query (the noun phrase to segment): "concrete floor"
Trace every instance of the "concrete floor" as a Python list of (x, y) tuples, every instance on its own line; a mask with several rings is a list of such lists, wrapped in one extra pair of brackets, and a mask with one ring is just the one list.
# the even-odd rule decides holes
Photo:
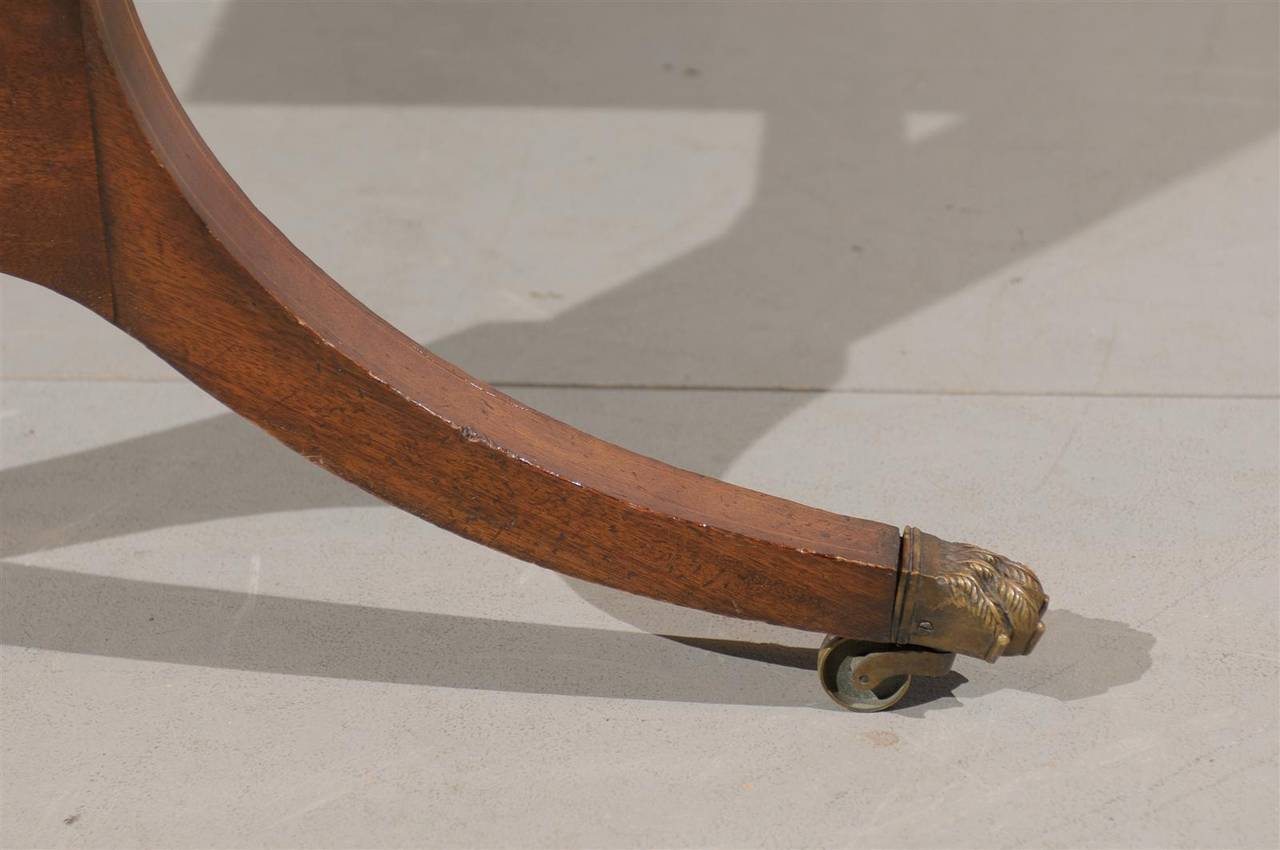
[[(820, 637), (704, 615), (584, 585), (472, 545), (387, 507), (284, 450), (88, 312), (17, 280), (2, 281), (0, 839), (6, 847), (1277, 847), (1280, 476), (1276, 4), (1270, 3), (274, 3), (201, 1), (140, 6), (162, 62), (205, 137), (250, 195), (310, 255), (366, 302), (436, 351), (557, 417), (680, 465), (812, 504), (983, 543), (1035, 565), (1053, 598), (1045, 640), (1034, 655), (989, 666), (969, 658), (891, 713), (858, 717), (831, 709), (808, 668)], [(710, 652), (661, 635), (757, 641), (795, 648), (763, 661)]]

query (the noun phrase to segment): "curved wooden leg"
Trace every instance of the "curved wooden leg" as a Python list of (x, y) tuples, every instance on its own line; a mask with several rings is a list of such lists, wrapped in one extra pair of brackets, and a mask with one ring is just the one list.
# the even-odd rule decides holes
[(680, 470), (589, 436), (515, 401), (431, 354), (364, 307), (299, 252), (245, 197), (198, 136), (162, 75), (129, 0), (31, 0), (12, 9), (0, 29), (7, 88), (0, 114), (3, 270), (51, 287), (114, 322), (203, 388), (307, 458), (387, 501), (465, 537), (566, 574), (678, 605), (885, 644), (911, 645), (987, 658), (1029, 652), (1040, 635), (1046, 598), (1032, 571), (993, 553), (885, 524), (828, 513)]

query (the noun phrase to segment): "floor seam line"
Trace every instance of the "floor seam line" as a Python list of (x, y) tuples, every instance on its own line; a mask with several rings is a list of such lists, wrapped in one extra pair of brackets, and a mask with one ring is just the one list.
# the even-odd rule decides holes
[[(859, 395), (1018, 398), (1072, 398), (1138, 400), (1280, 401), (1280, 394), (1254, 393), (1225, 394), (1132, 392), (1034, 391), (861, 388), (827, 388), (808, 386), (764, 386), (653, 384), (502, 381), (486, 382), (496, 389), (528, 389), (612, 391), (682, 392), (837, 395)], [(60, 377), (0, 376), (0, 384), (59, 383), (186, 384), (184, 380), (164, 378), (80, 377)]]

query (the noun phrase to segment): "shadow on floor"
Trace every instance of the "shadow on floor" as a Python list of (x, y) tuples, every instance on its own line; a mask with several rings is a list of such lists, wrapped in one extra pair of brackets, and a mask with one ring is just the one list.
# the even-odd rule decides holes
[[(512, 622), (323, 602), (147, 582), (0, 562), (0, 643), (57, 651), (239, 670), (405, 684), (511, 692), (704, 703), (834, 708), (821, 693), (815, 676), (816, 650), (789, 646)], [(971, 680), (959, 673), (915, 683), (898, 710), (908, 717), (959, 704), (954, 691), (966, 699), (1008, 687), (1067, 701), (1089, 697), (1137, 679), (1150, 665), (1151, 636), (1120, 625), (1057, 610), (1047, 617), (1051, 635), (1037, 659), (1038, 678), (1011, 667)], [(980, 661), (961, 661), (969, 675)]]
[[(672, 606), (569, 579), (582, 598), (642, 630), (637, 633), (519, 623), (311, 601), (145, 582), (9, 563), (0, 563), (0, 642), (11, 645), (236, 669), (429, 685), (572, 695), (760, 705), (828, 705), (815, 686), (815, 649), (682, 636), (729, 633), (735, 624), (715, 615)], [(0, 557), (8, 558), (166, 527), (215, 519), (312, 508), (377, 506), (380, 502), (287, 451), (239, 417), (223, 415), (147, 436), (0, 472)], [(1008, 687), (1071, 702), (1138, 679), (1149, 667), (1154, 637), (1121, 624), (1051, 608), (1046, 618), (1049, 633), (1031, 660), (1011, 659), (992, 666), (960, 658), (957, 673), (916, 683), (897, 711), (911, 717)]]
[(754, 705), (823, 705), (825, 698), (816, 688), (816, 651), (732, 641), (666, 640), (649, 634), (513, 622), (332, 603), (129, 580), (1, 562), (0, 643), (52, 650), (230, 669), (417, 685), (529, 693)]
[(1086, 617), (1069, 610), (1051, 609), (1045, 616), (1046, 636), (1031, 657), (1003, 659), (993, 666), (974, 659), (958, 659), (957, 664), (964, 674), (954, 671), (948, 676), (913, 684), (912, 690), (897, 709), (899, 714), (920, 718), (931, 711), (957, 707), (965, 700), (977, 698), (1002, 690), (1014, 690), (1048, 697), (1060, 702), (1069, 702), (1098, 696), (1112, 689), (1137, 681), (1151, 666), (1155, 636), (1117, 621)]

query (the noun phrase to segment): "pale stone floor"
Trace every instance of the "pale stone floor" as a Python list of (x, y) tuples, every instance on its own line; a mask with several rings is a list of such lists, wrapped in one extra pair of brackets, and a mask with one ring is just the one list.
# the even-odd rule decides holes
[(202, 0), (140, 7), (163, 64), (203, 134), (252, 198), (329, 273), (415, 338), (533, 405), (615, 441), (698, 471), (834, 510), (984, 543), (1035, 565), (1053, 597), (1046, 638), (1034, 655), (989, 666), (969, 658), (892, 713), (858, 717), (831, 709), (809, 669), (715, 654), (662, 635), (756, 640), (812, 650), (821, 637), (703, 615), (576, 583), (466, 542), (387, 507), (289, 453), (83, 309), (17, 280), (2, 281), (3, 381), (0, 385), (0, 659), (0, 839), (6, 847), (1277, 847), (1279, 559), (1277, 9), (1275, 3), (263, 2)]

